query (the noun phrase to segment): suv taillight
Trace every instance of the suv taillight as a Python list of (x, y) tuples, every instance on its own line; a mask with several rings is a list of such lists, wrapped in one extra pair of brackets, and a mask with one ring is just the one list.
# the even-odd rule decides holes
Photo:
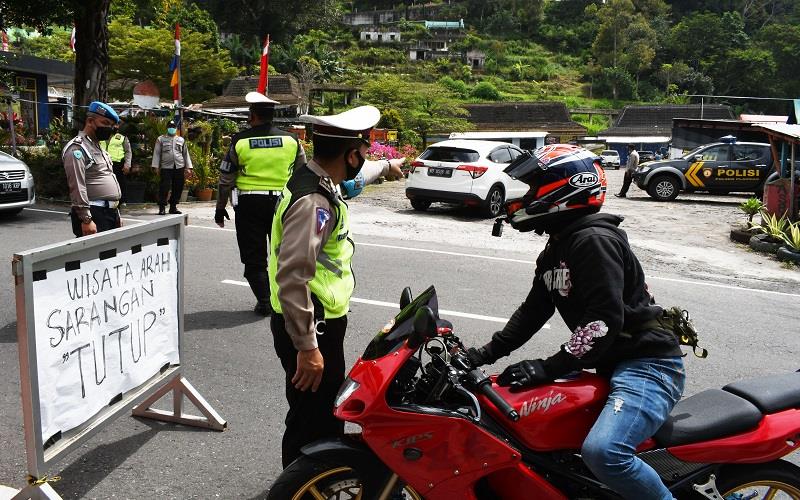
[(416, 167), (421, 167), (425, 166), (423, 162), (421, 161), (415, 161), (410, 164), (410, 173), (414, 173)]
[(474, 179), (478, 178), (484, 174), (488, 169), (488, 167), (477, 166), (469, 165), (460, 165), (455, 169), (468, 172), (470, 176)]

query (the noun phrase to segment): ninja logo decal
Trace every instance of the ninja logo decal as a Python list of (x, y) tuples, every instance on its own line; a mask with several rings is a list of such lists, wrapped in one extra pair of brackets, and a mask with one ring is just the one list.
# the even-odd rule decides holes
[(566, 297), (568, 296), (571, 288), (570, 272), (565, 262), (561, 261), (558, 268), (554, 268), (545, 272), (542, 277), (545, 285), (549, 292), (556, 290), (561, 296)]
[(536, 396), (529, 400), (524, 402), (520, 408), (519, 412), (522, 418), (538, 411), (541, 413), (547, 412), (551, 408), (563, 402), (568, 398), (562, 393), (555, 393), (552, 389), (548, 394), (542, 397)]

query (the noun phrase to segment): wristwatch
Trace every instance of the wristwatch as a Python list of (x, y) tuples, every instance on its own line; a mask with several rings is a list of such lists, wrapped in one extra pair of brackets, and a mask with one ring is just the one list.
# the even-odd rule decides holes
[(87, 224), (91, 223), (93, 219), (92, 218), (91, 214), (81, 218), (81, 223), (83, 224)]

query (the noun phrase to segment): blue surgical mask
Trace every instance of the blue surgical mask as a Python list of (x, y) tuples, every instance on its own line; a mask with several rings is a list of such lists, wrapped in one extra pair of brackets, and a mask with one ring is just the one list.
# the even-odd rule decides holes
[(170, 135), (176, 135), (177, 129), (173, 127), (171, 127), (167, 129), (167, 133)]

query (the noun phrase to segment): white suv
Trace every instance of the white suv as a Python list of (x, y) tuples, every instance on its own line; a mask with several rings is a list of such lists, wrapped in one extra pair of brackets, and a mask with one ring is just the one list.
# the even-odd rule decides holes
[(430, 145), (412, 164), (406, 183), (406, 195), (410, 200), (413, 208), (422, 211), (427, 210), (432, 202), (454, 203), (470, 207), (479, 207), (487, 217), (495, 217), (500, 214), (507, 200), (518, 199), (525, 195), (529, 189), (526, 184), (512, 179), (502, 171), (523, 151), (510, 143), (481, 140), (447, 140)]
[(601, 159), (604, 168), (613, 167), (618, 170), (620, 167), (620, 158), (619, 153), (615, 150), (603, 150), (599, 155)]
[(16, 214), (26, 207), (32, 206), (35, 202), (34, 180), (30, 171), (25, 163), (10, 155), (0, 152), (0, 214)]

